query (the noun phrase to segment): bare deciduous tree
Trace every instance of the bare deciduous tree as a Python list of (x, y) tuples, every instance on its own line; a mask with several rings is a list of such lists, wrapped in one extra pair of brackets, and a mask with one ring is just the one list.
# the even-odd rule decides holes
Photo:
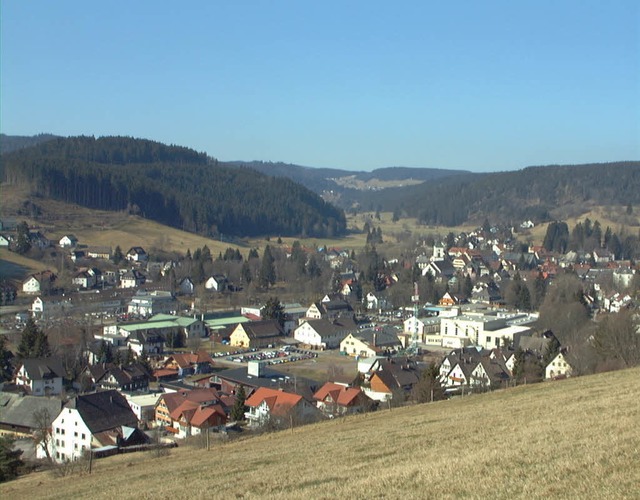
[(624, 310), (618, 313), (610, 315), (601, 320), (597, 328), (593, 337), (593, 344), (600, 357), (602, 357), (605, 361), (613, 359), (618, 361), (625, 367), (630, 367), (640, 365), (640, 321), (632, 311)]

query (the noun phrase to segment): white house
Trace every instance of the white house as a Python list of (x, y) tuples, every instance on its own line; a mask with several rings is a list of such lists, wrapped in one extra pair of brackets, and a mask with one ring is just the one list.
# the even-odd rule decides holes
[(138, 290), (127, 305), (127, 313), (143, 316), (148, 316), (160, 313), (167, 313), (176, 310), (178, 305), (176, 299), (171, 292), (167, 291), (159, 290), (149, 292), (145, 290)]
[(126, 257), (127, 260), (133, 262), (143, 262), (148, 260), (148, 255), (142, 247), (137, 246), (133, 247), (127, 252)]
[(74, 235), (70, 234), (62, 237), (59, 241), (59, 246), (63, 248), (72, 248), (78, 245), (78, 240)]
[(16, 375), (15, 380), (16, 385), (27, 388), (30, 394), (36, 396), (47, 396), (60, 394), (62, 392), (64, 371), (61, 360), (53, 357), (47, 358), (30, 358), (24, 359)]
[(36, 297), (33, 302), (32, 304), (31, 311), (33, 316), (42, 316), (44, 312), (44, 304), (43, 300), (39, 297)]
[(72, 283), (77, 286), (81, 288), (88, 289), (93, 287), (97, 284), (96, 277), (95, 273), (91, 273), (88, 269), (83, 269), (74, 274), (72, 278)]
[(551, 361), (545, 368), (545, 379), (551, 379), (562, 378), (571, 376), (572, 368), (566, 359), (565, 355), (560, 351)]
[(354, 333), (358, 330), (354, 320), (336, 321), (332, 322), (326, 319), (310, 319), (303, 322), (299, 327), (294, 330), (294, 338), (300, 342), (317, 348), (326, 349), (330, 349), (339, 347), (341, 341), (350, 333)]
[[(88, 450), (101, 450), (120, 447), (148, 442), (148, 438), (137, 428), (138, 422), (136, 417), (124, 396), (114, 390), (110, 390), (75, 397), (67, 403), (52, 423), (52, 440), (50, 453), (53, 459), (59, 463), (80, 458)], [(44, 458), (45, 452), (38, 449), (38, 458)]]
[(35, 293), (39, 293), (41, 289), (41, 285), (40, 281), (33, 275), (31, 275), (23, 282), (22, 291), (30, 294)]
[(269, 422), (288, 424), (292, 423), (297, 424), (308, 422), (321, 417), (320, 411), (314, 406), (307, 401), (300, 395), (265, 387), (260, 387), (244, 402), (248, 410), (245, 415), (250, 427), (259, 427)]
[(8, 248), (10, 243), (9, 237), (0, 234), (0, 248)]
[(134, 269), (135, 270), (129, 270), (124, 273), (120, 276), (120, 288), (135, 288), (145, 283), (146, 279), (140, 272)]
[(214, 275), (210, 277), (205, 281), (205, 289), (214, 291), (221, 292), (225, 291), (228, 285), (228, 279), (223, 275)]
[(380, 331), (368, 330), (363, 330), (346, 336), (340, 344), (340, 351), (352, 356), (361, 357), (375, 357), (399, 349), (402, 345), (397, 335), (390, 331), (378, 330)]

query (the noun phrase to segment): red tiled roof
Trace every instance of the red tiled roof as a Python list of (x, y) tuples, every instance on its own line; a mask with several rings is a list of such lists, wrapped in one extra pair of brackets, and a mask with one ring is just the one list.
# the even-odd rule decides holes
[(153, 376), (156, 378), (168, 377), (173, 376), (177, 376), (179, 370), (173, 369), (161, 368), (163, 369), (158, 369), (153, 371)]
[(341, 406), (349, 406), (357, 397), (361, 392), (361, 388), (348, 387), (334, 383), (328, 382), (318, 390), (314, 395), (314, 399), (324, 402), (327, 396), (331, 396), (332, 401)]
[(160, 399), (166, 406), (170, 414), (171, 414), (182, 405), (183, 402), (188, 401), (200, 404), (206, 402), (217, 402), (220, 400), (217, 390), (210, 388), (200, 388), (202, 389), (187, 390), (176, 392), (163, 394)]
[(278, 390), (263, 387), (259, 387), (245, 402), (246, 406), (256, 407), (265, 402), (269, 408), (272, 415), (285, 416), (289, 410), (301, 402), (303, 398), (299, 395)]

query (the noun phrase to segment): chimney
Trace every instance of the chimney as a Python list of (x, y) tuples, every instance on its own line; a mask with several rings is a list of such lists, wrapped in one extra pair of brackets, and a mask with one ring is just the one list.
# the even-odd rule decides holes
[(376, 347), (377, 335), (376, 333), (373, 333), (372, 341), (373, 347)]

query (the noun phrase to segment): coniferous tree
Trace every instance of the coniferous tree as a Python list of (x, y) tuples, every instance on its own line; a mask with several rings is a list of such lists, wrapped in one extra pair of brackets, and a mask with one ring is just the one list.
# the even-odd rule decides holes
[(543, 356), (542, 365), (545, 367), (551, 362), (560, 351), (560, 347), (561, 347), (560, 343), (556, 337), (553, 334), (547, 345)]
[(109, 363), (113, 362), (113, 355), (112, 350), (109, 344), (104, 340), (102, 340), (99, 350), (98, 355), (98, 359), (100, 363)]
[(151, 375), (153, 371), (147, 352), (143, 350), (141, 355), (138, 360), (140, 364), (141, 364), (148, 374)]
[(127, 350), (126, 356), (125, 359), (124, 364), (128, 366), (135, 362), (135, 355), (130, 345)]
[(306, 269), (307, 274), (310, 278), (314, 278), (318, 277), (322, 274), (322, 270), (318, 264), (316, 259), (314, 255), (311, 255), (307, 264)]
[(242, 265), (240, 273), (241, 277), (241, 280), (247, 285), (251, 283), (252, 279), (252, 275), (250, 266), (248, 262), (249, 261), (244, 261)]
[(275, 268), (274, 264), (275, 260), (272, 255), (270, 246), (268, 245), (264, 249), (259, 276), (259, 284), (262, 288), (267, 289), (276, 282), (276, 277)]
[(115, 248), (112, 259), (114, 263), (116, 265), (120, 263), (124, 260), (124, 255), (120, 246), (118, 244)]
[(243, 385), (240, 385), (235, 395), (236, 399), (231, 411), (230, 417), (232, 421), (243, 421), (245, 418), (245, 409), (246, 393)]
[(306, 255), (299, 241), (297, 240), (293, 242), (290, 260), (294, 263), (297, 273), (301, 276), (305, 274), (306, 259)]
[(33, 318), (29, 318), (22, 332), (20, 342), (18, 348), (18, 357), (22, 359), (29, 358), (46, 357), (51, 355), (51, 349), (49, 345), (47, 336), (36, 324)]
[(15, 439), (12, 436), (4, 435), (0, 437), (0, 482), (4, 482), (17, 477), (19, 469), (25, 464), (21, 459), (22, 450), (14, 450)]
[(7, 348), (7, 341), (5, 335), (0, 335), (0, 382), (8, 381), (11, 380), (13, 373), (12, 360), (14, 356), (12, 352)]
[(283, 306), (277, 297), (269, 297), (262, 311), (262, 317), (267, 320), (272, 319), (276, 319), (282, 328), (285, 322), (285, 312)]
[(31, 244), (29, 234), (29, 229), (27, 223), (24, 221), (17, 225), (16, 230), (16, 239), (15, 248), (16, 252), (20, 254), (24, 254), (28, 252), (31, 248)]
[(116, 366), (121, 367), (123, 363), (123, 357), (121, 351), (118, 349), (117, 348), (113, 361)]

